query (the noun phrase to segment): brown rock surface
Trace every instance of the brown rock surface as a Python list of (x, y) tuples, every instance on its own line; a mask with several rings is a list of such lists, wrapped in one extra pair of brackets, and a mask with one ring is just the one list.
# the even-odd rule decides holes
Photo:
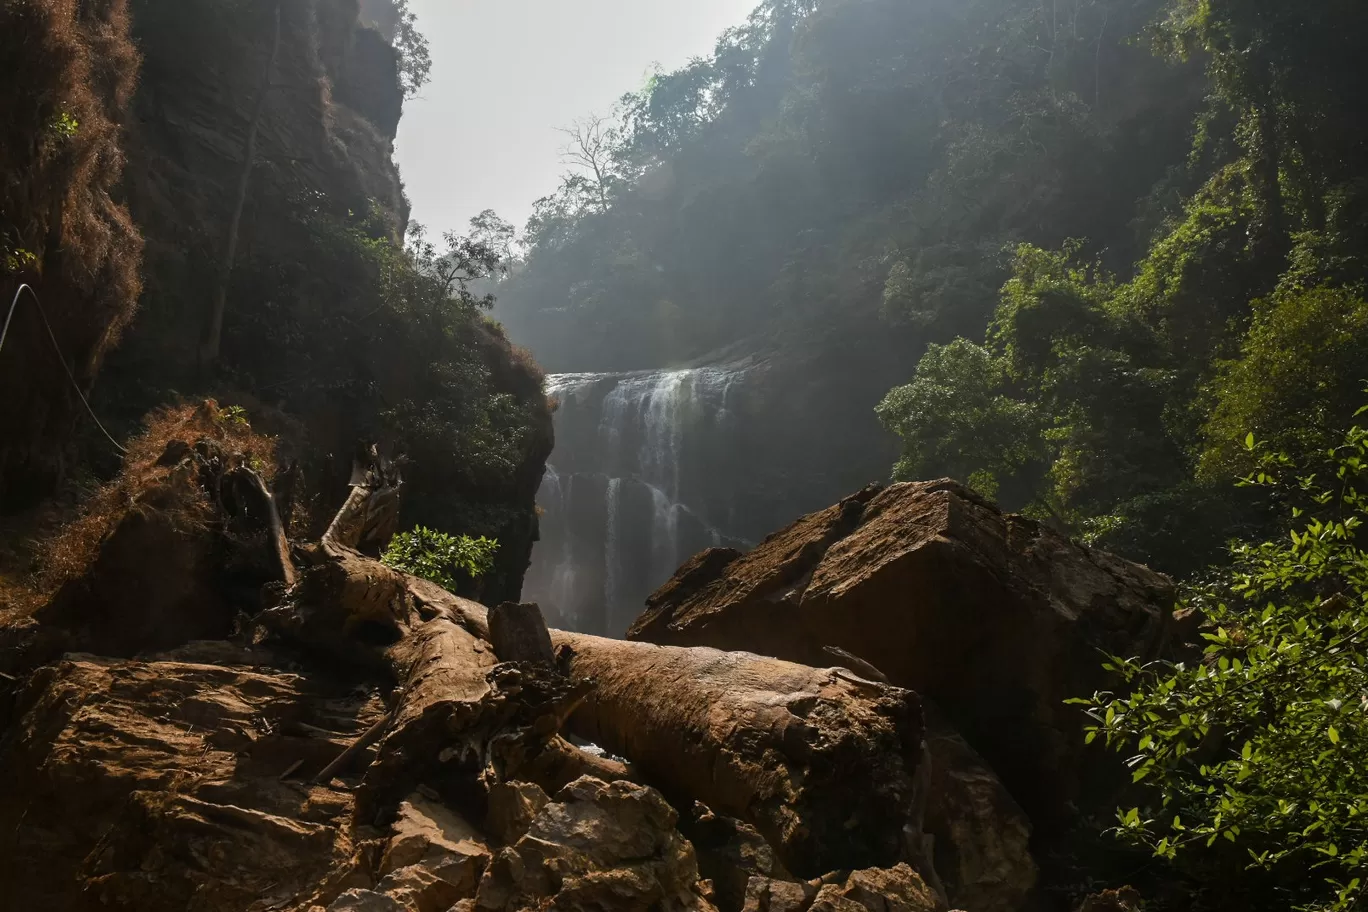
[(758, 877), (750, 878), (743, 912), (944, 912), (944, 905), (934, 892), (909, 865), (900, 864), (888, 869), (864, 869), (842, 876), (825, 877), (822, 883), (802, 884)]
[(693, 847), (676, 831), (677, 815), (656, 790), (626, 782), (607, 783), (585, 777), (567, 787), (536, 815), (526, 835), (514, 846), (498, 852), (480, 885), (475, 907), (482, 910), (556, 909), (568, 912), (614, 910), (625, 912), (707, 912), (714, 908), (699, 890), (697, 865)]
[[(15, 836), (13, 846), (0, 856), (0, 882), (5, 885), (4, 909), (77, 909), (85, 901), (104, 909), (240, 911), (258, 902), (284, 904), (322, 885), (354, 852), (347, 828), (353, 804), (347, 791), (305, 783), (380, 713), (374, 702), (315, 685), (296, 675), (247, 666), (253, 655), (240, 653), (238, 666), (199, 664), (191, 648), (175, 661), (127, 662), (76, 656), (34, 674), (20, 695), (0, 753), (0, 828)], [(222, 661), (231, 650), (215, 645), (202, 653)]]
[(946, 888), (951, 905), (971, 910), (1017, 910), (1023, 908), (1037, 881), (1038, 869), (1030, 851), (1032, 829), (1028, 818), (983, 759), (928, 706), (928, 744), (931, 769), (924, 829), (932, 839), (935, 872)]
[(1036, 521), (1004, 514), (955, 482), (944, 480), (867, 490), (766, 540), (751, 553), (728, 561), (699, 561), (653, 596), (628, 637), (664, 644), (752, 650), (811, 664), (830, 664), (825, 647), (843, 648), (880, 669), (892, 682), (929, 696), (991, 765), (1039, 825), (1055, 825), (1081, 790), (1080, 714), (1063, 701), (1093, 691), (1102, 682), (1097, 650), (1136, 653), (1157, 644), (1172, 597), (1171, 582), (1148, 569), (1074, 544)]
[(773, 849), (754, 827), (735, 819), (716, 815), (704, 805), (696, 804), (693, 816), (682, 829), (697, 851), (701, 875), (713, 883), (718, 906), (725, 912), (734, 912), (747, 904), (751, 884), (759, 882), (761, 886), (773, 882), (782, 893), (785, 881), (792, 880)]
[(536, 815), (551, 801), (540, 787), (532, 783), (522, 782), (498, 783), (490, 789), (488, 800), (489, 807), (485, 830), (505, 844), (515, 844), (527, 831)]
[[(415, 865), (446, 866), (446, 875), (456, 874), (472, 891), (489, 860), (490, 852), (478, 831), (452, 810), (418, 795), (414, 795), (400, 805), (397, 819), (392, 826), (390, 840), (381, 861), (379, 874), (387, 875)], [(468, 871), (468, 875), (458, 873), (457, 869)]]

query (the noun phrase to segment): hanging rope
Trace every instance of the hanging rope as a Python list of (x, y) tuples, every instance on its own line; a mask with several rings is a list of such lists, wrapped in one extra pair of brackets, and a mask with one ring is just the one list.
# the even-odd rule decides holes
[(2, 352), (17, 305), (23, 292), (27, 291), (37, 308), (38, 312), (57, 357), (82, 404), (97, 428), (120, 454), (126, 454), (127, 450), (112, 437), (99, 420), (82, 391), (64, 356), (41, 302), (35, 291), (27, 284), (20, 284), (16, 291), (3, 326), (0, 330), (0, 352)]

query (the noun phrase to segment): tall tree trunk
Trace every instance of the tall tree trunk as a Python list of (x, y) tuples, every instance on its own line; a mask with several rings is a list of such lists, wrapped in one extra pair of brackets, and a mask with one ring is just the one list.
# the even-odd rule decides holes
[(201, 368), (209, 369), (215, 367), (220, 357), (223, 325), (230, 283), (238, 248), (241, 222), (250, 184), (260, 126), (280, 49), (282, 33), (282, 12), (283, 0), (277, 0), (274, 10), (274, 27), (269, 56), (262, 74), (248, 129), (234, 207), (230, 221), (220, 273), (200, 354)]

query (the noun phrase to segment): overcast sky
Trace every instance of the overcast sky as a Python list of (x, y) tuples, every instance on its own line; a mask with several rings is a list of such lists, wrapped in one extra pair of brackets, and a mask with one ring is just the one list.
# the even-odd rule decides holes
[(489, 207), (521, 228), (534, 200), (552, 191), (562, 170), (559, 151), (566, 138), (556, 130), (589, 113), (606, 113), (623, 93), (641, 88), (653, 62), (672, 70), (693, 57), (710, 53), (721, 31), (743, 22), (758, 0), (409, 0), (431, 45), (434, 62), (431, 82), (406, 106), (396, 151), (416, 219), (436, 234), (449, 229), (465, 230), (470, 217)]

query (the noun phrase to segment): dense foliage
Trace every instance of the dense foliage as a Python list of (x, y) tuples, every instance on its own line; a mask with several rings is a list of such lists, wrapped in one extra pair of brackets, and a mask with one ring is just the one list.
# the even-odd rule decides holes
[[(1186, 607), (1205, 620), (1206, 651), (1185, 662), (1145, 662), (1115, 657), (1110, 666), (1133, 692), (1127, 695), (1098, 694), (1089, 710), (1097, 723), (1090, 733), (1125, 753), (1135, 781), (1154, 785), (1154, 802), (1120, 812), (1119, 831), (1190, 871), (1203, 874), (1248, 866), (1245, 889), (1282, 908), (1350, 910), (1359, 907), (1368, 889), (1368, 799), (1363, 788), (1368, 762), (1364, 723), (1368, 707), (1368, 670), (1363, 659), (1368, 627), (1368, 556), (1363, 540), (1368, 494), (1361, 486), (1368, 471), (1368, 429), (1355, 427), (1340, 446), (1328, 451), (1334, 473), (1299, 477), (1293, 460), (1284, 454), (1268, 460), (1247, 484), (1287, 488), (1294, 524), (1290, 533), (1272, 541), (1235, 548), (1232, 568), (1189, 590)], [(1245, 449), (1256, 452), (1256, 436), (1249, 434)]]
[(493, 568), (494, 557), (498, 549), (498, 542), (485, 537), (475, 538), (464, 535), (454, 536), (417, 525), (412, 531), (398, 533), (391, 541), (382, 557), (382, 561), (388, 566), (436, 583), (453, 592), (459, 591), (462, 585), (479, 579)]
[(652, 77), (641, 91), (625, 96), (613, 119), (580, 123), (572, 141), (574, 169), (557, 193), (540, 202), (526, 232), (527, 259), (501, 293), (501, 318), (552, 368), (650, 367), (696, 356), (750, 334), (815, 336), (832, 327), (854, 328), (867, 336), (895, 331), (913, 348), (982, 326), (1003, 275), (999, 249), (1015, 240), (1057, 243), (1071, 235), (1088, 235), (1124, 263), (1135, 248), (1133, 202), (1184, 157), (1187, 125), (1203, 92), (1194, 68), (1170, 68), (1129, 44), (1129, 36), (1160, 9), (1160, 0), (971, 0), (766, 0), (745, 24), (724, 34), (712, 56)]
[[(868, 349), (864, 370), (912, 379), (885, 399), (879, 417), (904, 443), (899, 478), (956, 474), (1002, 500), (1100, 544), (1184, 575), (1222, 557), (1227, 538), (1263, 529), (1269, 514), (1231, 485), (1249, 466), (1239, 442), (1249, 427), (1302, 460), (1313, 459), (1352, 412), (1365, 365), (1364, 249), (1368, 249), (1368, 122), (1354, 113), (1363, 70), (1356, 54), (1368, 32), (1368, 8), (1351, 0), (1276, 5), (1254, 0), (916, 0), (766, 0), (745, 24), (723, 35), (713, 55), (652, 78), (609, 117), (583, 120), (570, 131), (569, 173), (558, 192), (541, 201), (523, 237), (526, 255), (500, 289), (500, 318), (553, 369), (647, 368), (706, 356), (744, 339), (749, 349), (800, 344)], [(900, 340), (903, 357), (888, 359), (889, 340)]]
[[(1099, 543), (1185, 574), (1218, 557), (1225, 538), (1261, 527), (1266, 517), (1230, 495), (1231, 485), (1250, 465), (1238, 442), (1249, 428), (1307, 465), (1323, 454), (1353, 411), (1368, 365), (1363, 292), (1368, 194), (1359, 172), (1368, 158), (1368, 131), (1350, 111), (1363, 72), (1352, 50), (1368, 32), (1368, 13), (1361, 4), (1268, 5), (1255, 2), (1171, 2), (1145, 34), (1171, 60), (1205, 60), (1211, 95), (1194, 122), (1195, 145), (1184, 173), (1201, 184), (1155, 226), (1147, 254), (1121, 279), (1084, 242), (1019, 245), (977, 358), (951, 360), (933, 345), (911, 384), (888, 395), (880, 415), (905, 444), (898, 474), (907, 477), (951, 471), (974, 476), (989, 490)], [(975, 390), (967, 399), (936, 394), (943, 389)]]

